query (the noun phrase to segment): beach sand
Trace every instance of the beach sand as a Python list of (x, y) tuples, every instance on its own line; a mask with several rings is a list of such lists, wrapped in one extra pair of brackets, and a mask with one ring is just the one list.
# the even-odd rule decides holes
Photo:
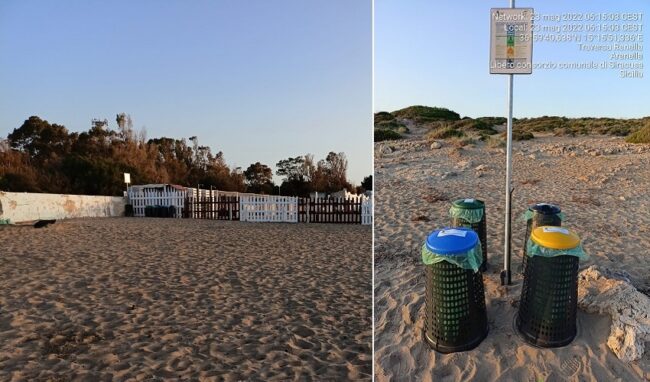
[(46, 228), (8, 227), (0, 229), (0, 275), (0, 380), (177, 380), (316, 380), (371, 379), (371, 227), (343, 225), (249, 223), (180, 219), (124, 218), (64, 220)]
[[(513, 286), (501, 287), (499, 275), (503, 262), (505, 179), (505, 148), (488, 148), (483, 142), (460, 149), (443, 140), (441, 149), (432, 150), (415, 128), (415, 134), (403, 141), (376, 143), (375, 170), (375, 374), (378, 381), (399, 380), (446, 381), (510, 381), (625, 381), (650, 380), (650, 343), (643, 358), (627, 364), (619, 360), (606, 345), (610, 322), (610, 317), (578, 313), (578, 337), (568, 346), (557, 349), (541, 349), (530, 346), (520, 339), (512, 327), (523, 280), (519, 270), (526, 225), (518, 220), (529, 205), (538, 202), (557, 203), (567, 215), (564, 225), (578, 232), (590, 257), (580, 268), (595, 264), (609, 269), (627, 271), (635, 287), (648, 294), (650, 286), (650, 148), (627, 144), (619, 137), (539, 137), (531, 141), (514, 143), (513, 160)], [(423, 340), (425, 279), (420, 252), (421, 244), (431, 231), (449, 224), (448, 212), (451, 201), (460, 198), (478, 198), (486, 201), (489, 269), (484, 275), (489, 331), (488, 337), (475, 350), (445, 355), (430, 350)]]

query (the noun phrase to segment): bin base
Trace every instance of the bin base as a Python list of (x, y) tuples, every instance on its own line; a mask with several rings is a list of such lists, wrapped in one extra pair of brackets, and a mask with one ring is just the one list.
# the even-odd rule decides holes
[(434, 350), (440, 353), (447, 354), (457, 352), (469, 351), (475, 348), (486, 338), (488, 334), (489, 329), (486, 325), (485, 331), (478, 337), (467, 343), (455, 346), (448, 346), (440, 344), (430, 338), (427, 334), (425, 329), (423, 329), (423, 335), (426, 342), (432, 350)]
[(558, 340), (548, 340), (540, 338), (531, 333), (524, 332), (520, 328), (520, 324), (518, 314), (515, 314), (515, 328), (520, 337), (528, 343), (536, 347), (547, 348), (557, 348), (566, 346), (570, 344), (576, 338), (577, 334), (577, 328), (574, 333), (567, 338)]

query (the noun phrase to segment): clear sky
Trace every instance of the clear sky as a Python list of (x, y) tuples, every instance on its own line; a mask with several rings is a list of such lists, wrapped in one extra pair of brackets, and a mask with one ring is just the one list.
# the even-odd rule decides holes
[[(509, 7), (509, 0), (433, 1), (425, 0), (396, 1), (392, 0), (375, 0), (375, 111), (391, 111), (411, 105), (445, 106), (464, 116), (506, 116), (507, 75), (489, 75), (489, 50), (490, 8)], [(615, 71), (533, 70), (533, 74), (515, 76), (514, 117), (530, 117), (547, 115), (609, 117), (638, 117), (650, 115), (650, 62), (645, 56), (650, 56), (650, 49), (644, 47), (644, 59), (645, 71), (643, 79), (620, 79)], [(650, 46), (650, 2), (646, 0), (556, 0), (530, 1), (518, 0), (516, 7), (533, 7), (536, 13), (551, 14), (570, 12), (644, 12), (644, 44)], [(607, 54), (586, 54), (567, 44), (540, 42), (534, 45), (533, 61), (589, 61), (597, 57), (602, 60)]]
[(64, 125), (71, 131), (88, 130), (92, 118), (108, 118), (111, 128), (116, 128), (115, 115), (123, 111), (131, 115), (136, 129), (146, 128), (148, 138), (164, 136), (176, 138), (198, 135), (200, 144), (210, 146), (214, 152), (223, 151), (227, 163), (245, 168), (256, 160), (271, 166), (284, 158), (310, 153), (320, 160), (330, 151), (345, 152), (349, 161), (348, 177), (356, 184), (372, 172), (372, 18), (371, 1), (322, 0), (318, 1), (287, 0), (207, 1), (4, 1), (0, 1), (0, 136), (4, 137), (31, 115)]

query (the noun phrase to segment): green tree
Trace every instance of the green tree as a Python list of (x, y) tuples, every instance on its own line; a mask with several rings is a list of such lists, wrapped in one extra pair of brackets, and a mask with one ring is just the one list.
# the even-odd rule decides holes
[(299, 181), (303, 182), (307, 180), (307, 174), (305, 166), (305, 159), (304, 156), (292, 157), (278, 161), (276, 165), (277, 168), (276, 175), (285, 177), (285, 181)]
[(364, 178), (361, 184), (361, 186), (364, 190), (369, 191), (373, 190), (373, 177), (374, 176), (370, 175)]
[(71, 145), (68, 136), (68, 131), (64, 126), (50, 123), (36, 116), (32, 116), (19, 127), (9, 134), (7, 138), (11, 147), (27, 153), (33, 158), (45, 158), (49, 157), (53, 154), (61, 155), (68, 151)]
[(308, 161), (302, 156), (288, 158), (280, 161), (275, 165), (277, 166), (276, 175), (284, 177), (280, 187), (282, 195), (288, 195), (306, 197), (312, 190), (310, 175), (313, 165), (312, 160), (312, 156), (308, 155)]
[(273, 172), (271, 168), (257, 161), (256, 163), (252, 164), (243, 172), (246, 182), (248, 192), (272, 194), (274, 185), (272, 181)]

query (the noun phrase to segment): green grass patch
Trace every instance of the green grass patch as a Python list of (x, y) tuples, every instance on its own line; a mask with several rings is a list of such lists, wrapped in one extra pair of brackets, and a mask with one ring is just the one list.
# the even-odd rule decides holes
[(396, 118), (391, 113), (382, 111), (374, 114), (374, 124), (376, 125), (382, 122), (385, 122), (394, 120)]
[(397, 132), (392, 130), (386, 129), (375, 129), (374, 132), (374, 140), (375, 142), (379, 142), (389, 140), (395, 140), (400, 139), (403, 137)]
[(454, 121), (460, 119), (460, 114), (445, 108), (422, 106), (418, 105), (416, 106), (412, 106), (392, 112), (395, 117), (412, 119), (418, 122), (424, 122), (440, 120), (445, 120)]
[(627, 136), (632, 132), (642, 127), (647, 118), (641, 119), (590, 118), (572, 118), (553, 116), (545, 116), (536, 118), (515, 119), (514, 124), (514, 128), (524, 131), (531, 132), (547, 132), (552, 133), (557, 136), (570, 136), (595, 134), (602, 135)]
[[(513, 132), (512, 139), (515, 141), (519, 141), (530, 140), (534, 139), (534, 136), (531, 132), (518, 130), (513, 130)], [(504, 132), (499, 135), (504, 139), (507, 139), (506, 133)]]
[(409, 130), (405, 125), (394, 120), (390, 120), (392, 121), (386, 121), (380, 122), (375, 124), (375, 128), (380, 129), (386, 129), (398, 131), (404, 132), (408, 132)]
[(507, 119), (504, 117), (480, 117), (475, 119), (475, 120), (480, 121), (486, 124), (491, 127), (497, 125), (503, 125), (507, 123)]
[(463, 119), (463, 120), (452, 122), (449, 126), (455, 129), (465, 131), (473, 131), (484, 132), (492, 134), (496, 134), (498, 132), (491, 127), (494, 126), (483, 121), (475, 119)]

